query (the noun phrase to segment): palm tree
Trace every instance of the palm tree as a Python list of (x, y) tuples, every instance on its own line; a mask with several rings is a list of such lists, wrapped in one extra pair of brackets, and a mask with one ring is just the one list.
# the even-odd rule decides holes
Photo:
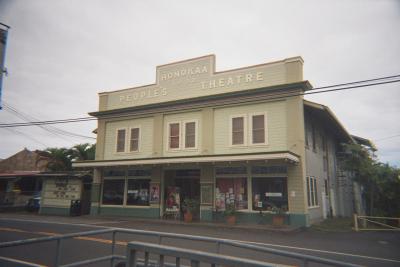
[(94, 160), (95, 158), (95, 149), (96, 145), (94, 144), (85, 143), (83, 144), (78, 144), (72, 147), (71, 152), (72, 150), (72, 158), (75, 160), (83, 161), (86, 160)]
[(47, 168), (52, 171), (67, 171), (72, 170), (72, 153), (71, 149), (63, 148), (47, 148), (44, 152), (49, 159), (49, 161), (47, 165)]

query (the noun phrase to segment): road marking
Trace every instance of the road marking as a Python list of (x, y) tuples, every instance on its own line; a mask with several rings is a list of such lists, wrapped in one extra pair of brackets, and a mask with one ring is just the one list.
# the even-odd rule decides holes
[(322, 253), (328, 254), (343, 255), (341, 256), (356, 257), (360, 258), (371, 259), (381, 261), (387, 261), (391, 262), (400, 263), (400, 260), (388, 259), (384, 258), (374, 257), (356, 254), (352, 254), (339, 252), (335, 251), (330, 251), (314, 249), (305, 248), (289, 246), (284, 245), (280, 245), (265, 243), (237, 240), (229, 239), (227, 240), (234, 241), (235, 241), (243, 243), (253, 244), (257, 245), (284, 248), (298, 250), (308, 251)]
[[(220, 238), (230, 241), (239, 242), (258, 245), (265, 246), (276, 247), (290, 249), (321, 253), (326, 254), (338, 255), (351, 257), (356, 258), (361, 258), (380, 261), (385, 261), (389, 262), (400, 263), (400, 260), (389, 259), (385, 258), (374, 257), (357, 254), (343, 253), (344, 252), (332, 251), (322, 250), (290, 246), (273, 244), (249, 241), (239, 240), (234, 239)], [(88, 224), (76, 223), (54, 222), (50, 221), (44, 221), (25, 219), (4, 218), (0, 218), (0, 220), (7, 221), (17, 221), (26, 222), (43, 223), (48, 224), (69, 225), (80, 226), (84, 227), (103, 228), (110, 228), (124, 230), (131, 230), (128, 228), (119, 228), (104, 226)], [(184, 234), (187, 236), (196, 236), (194, 235)], [(0, 228), (0, 229), (8, 229), (6, 228)], [(207, 237), (213, 237), (212, 235)], [(157, 231), (160, 232), (162, 231)], [(169, 232), (164, 232), (167, 233)]]

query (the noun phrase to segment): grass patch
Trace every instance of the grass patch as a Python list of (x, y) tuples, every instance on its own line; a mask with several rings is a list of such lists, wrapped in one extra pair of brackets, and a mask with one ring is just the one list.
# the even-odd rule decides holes
[(353, 224), (353, 220), (350, 218), (329, 218), (318, 224), (311, 225), (311, 229), (321, 231), (344, 232), (348, 232), (352, 231)]

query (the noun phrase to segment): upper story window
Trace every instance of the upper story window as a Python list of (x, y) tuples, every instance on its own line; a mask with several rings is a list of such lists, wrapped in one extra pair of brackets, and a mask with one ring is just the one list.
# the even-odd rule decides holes
[(251, 132), (251, 136), (252, 136), (251, 140), (252, 144), (265, 144), (266, 142), (265, 115), (263, 114), (256, 114), (251, 116), (251, 125), (252, 123)]
[(316, 150), (316, 129), (314, 124), (313, 122), (311, 131), (312, 137), (312, 147), (315, 152)]
[(169, 126), (169, 149), (179, 149), (180, 147), (180, 123), (170, 123)]
[(114, 150), (118, 153), (133, 152), (138, 152), (140, 149), (140, 126), (137, 126), (137, 127), (117, 129), (116, 136), (116, 150)]
[[(248, 114), (241, 115), (231, 116), (230, 129), (231, 136), (230, 145), (233, 146), (261, 145), (267, 145), (267, 118), (265, 113), (255, 113), (247, 115)], [(246, 126), (249, 124), (249, 127)]]
[(305, 145), (307, 149), (309, 146), (309, 129), (308, 124), (305, 124)]
[(130, 131), (130, 151), (132, 152), (139, 151), (139, 146), (140, 132), (140, 128), (131, 128)]
[(185, 122), (185, 148), (195, 148), (196, 146), (196, 122), (192, 121), (193, 122)]
[(196, 120), (190, 121), (176, 122), (172, 122), (168, 123), (168, 150), (193, 149), (197, 149), (198, 124)]
[(239, 116), (237, 117), (232, 117), (231, 122), (231, 133), (232, 135), (231, 140), (231, 144), (234, 145), (245, 145), (245, 121), (245, 116)]
[(125, 152), (125, 145), (126, 133), (126, 129), (118, 129), (117, 132), (116, 152)]

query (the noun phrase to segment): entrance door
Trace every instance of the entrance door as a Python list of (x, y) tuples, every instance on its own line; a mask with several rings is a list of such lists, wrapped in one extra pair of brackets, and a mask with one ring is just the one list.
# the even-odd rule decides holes
[(195, 203), (197, 203), (197, 207), (193, 213), (193, 219), (198, 220), (200, 217), (200, 170), (195, 169), (193, 170), (170, 170), (166, 171), (164, 176), (165, 180), (165, 192), (164, 205), (165, 209), (172, 210), (177, 207), (179, 210), (179, 218), (183, 218), (183, 212), (182, 206), (185, 200), (194, 200)]

